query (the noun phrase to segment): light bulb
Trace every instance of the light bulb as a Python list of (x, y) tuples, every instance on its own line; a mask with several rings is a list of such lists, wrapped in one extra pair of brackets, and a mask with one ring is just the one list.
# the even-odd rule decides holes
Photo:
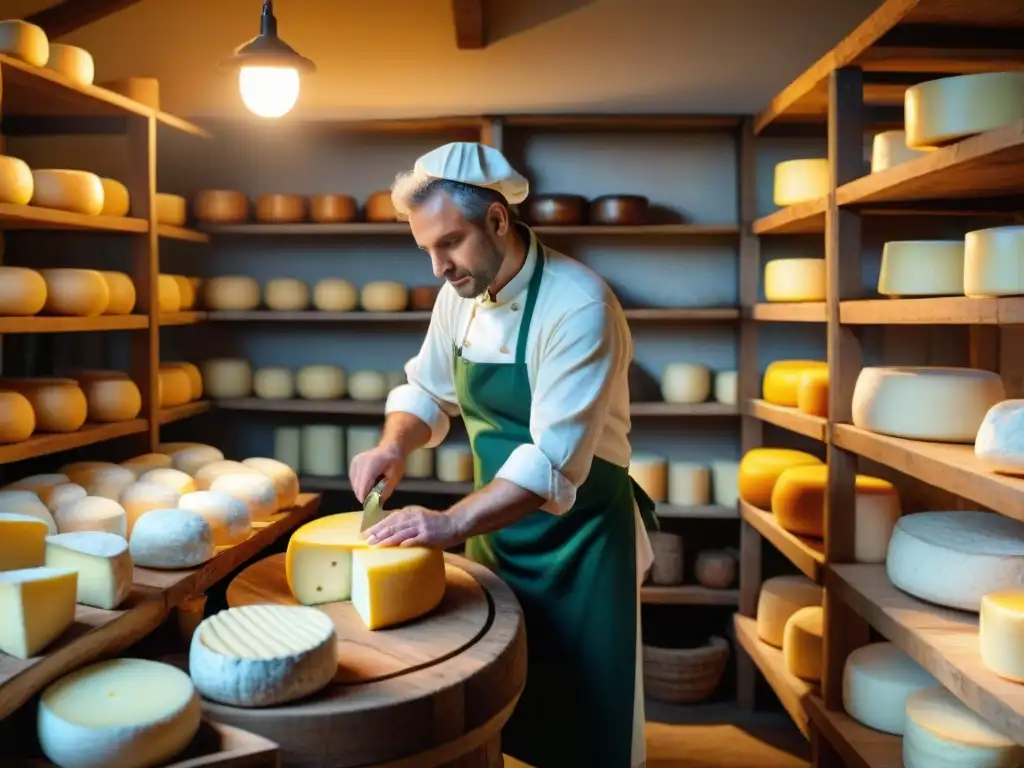
[(243, 66), (239, 69), (239, 86), (242, 99), (248, 109), (256, 115), (267, 118), (281, 117), (293, 108), (298, 98), (300, 87), (300, 79), (298, 71), (290, 67)]

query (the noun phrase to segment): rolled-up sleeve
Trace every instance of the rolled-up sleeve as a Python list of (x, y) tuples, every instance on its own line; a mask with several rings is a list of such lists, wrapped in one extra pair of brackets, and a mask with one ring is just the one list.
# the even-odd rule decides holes
[(543, 345), (532, 394), (530, 429), (532, 443), (519, 446), (510, 455), (496, 475), (547, 499), (540, 509), (555, 514), (565, 514), (575, 503), (577, 489), (587, 477), (605, 424), (615, 378), (624, 374), (629, 365), (630, 349), (628, 334), (620, 313), (605, 303), (594, 302), (563, 317)]

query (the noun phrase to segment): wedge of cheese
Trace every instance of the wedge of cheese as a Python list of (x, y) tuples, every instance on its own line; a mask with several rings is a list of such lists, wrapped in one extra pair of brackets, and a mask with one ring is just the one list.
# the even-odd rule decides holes
[(49, 536), (45, 543), (45, 565), (54, 568), (72, 569), (78, 573), (77, 603), (109, 610), (117, 608), (130, 594), (133, 582), (133, 563), (127, 542), (123, 537), (110, 533), (98, 531), (80, 531)]
[(290, 590), (297, 601), (305, 605), (314, 605), (351, 599), (352, 566), (352, 551), (369, 547), (360, 534), (359, 528), (362, 516), (362, 512), (351, 512), (322, 517), (304, 525), (295, 531), (288, 543), (286, 558), (286, 575)]
[(37, 654), (63, 633), (74, 622), (77, 584), (77, 572), (71, 569), (36, 567), (0, 572), (0, 651), (24, 660)]
[(45, 558), (45, 543), (49, 530), (47, 523), (36, 517), (28, 515), (5, 513), (0, 512), (0, 571), (17, 570), (42, 566)]

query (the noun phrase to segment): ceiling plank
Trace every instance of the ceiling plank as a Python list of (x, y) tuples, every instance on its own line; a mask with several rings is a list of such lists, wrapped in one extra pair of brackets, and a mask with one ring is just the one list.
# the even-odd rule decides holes
[(26, 21), (41, 26), (50, 38), (58, 38), (135, 4), (140, 0), (63, 0), (30, 16)]
[(462, 50), (486, 48), (483, 0), (452, 0), (452, 6), (457, 48)]

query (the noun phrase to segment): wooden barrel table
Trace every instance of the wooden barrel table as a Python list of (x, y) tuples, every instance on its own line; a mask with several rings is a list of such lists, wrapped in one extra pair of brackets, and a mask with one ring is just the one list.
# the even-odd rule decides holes
[[(262, 736), (279, 744), (283, 768), (501, 768), (500, 732), (516, 705), (526, 678), (526, 639), (520, 607), (509, 587), (488, 569), (463, 558), (446, 553), (447, 590), (441, 604), (427, 616), (397, 627), (369, 631), (348, 601), (317, 606), (336, 623), (340, 663), (334, 682), (316, 695), (280, 707), (240, 708), (203, 700), (204, 711), (209, 718)], [(226, 593), (230, 607), (263, 603), (296, 605), (285, 580), (285, 554), (277, 554), (249, 566), (232, 581)]]

